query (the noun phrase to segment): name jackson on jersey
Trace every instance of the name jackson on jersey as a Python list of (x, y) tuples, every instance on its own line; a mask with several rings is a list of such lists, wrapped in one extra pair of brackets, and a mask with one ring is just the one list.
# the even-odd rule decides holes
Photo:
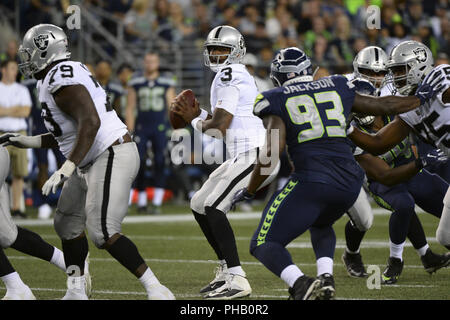
[(78, 126), (76, 121), (58, 108), (53, 97), (54, 93), (64, 86), (75, 85), (83, 85), (89, 93), (95, 105), (101, 123), (93, 144), (83, 160), (78, 167), (82, 167), (93, 161), (111, 145), (115, 141), (127, 133), (126, 125), (119, 119), (116, 113), (112, 108), (105, 91), (91, 74), (86, 66), (79, 62), (73, 61), (61, 61), (52, 68), (43, 79), (37, 82), (38, 97), (42, 107), (42, 116), (45, 125), (49, 132), (51, 132), (58, 143), (60, 149), (64, 156), (68, 157), (75, 144), (78, 130)]

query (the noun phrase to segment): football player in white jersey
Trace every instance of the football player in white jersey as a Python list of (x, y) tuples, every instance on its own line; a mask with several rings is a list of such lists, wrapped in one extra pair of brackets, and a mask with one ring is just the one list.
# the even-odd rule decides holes
[[(428, 143), (440, 149), (449, 157), (450, 154), (450, 65), (445, 64), (434, 67), (432, 54), (428, 47), (416, 41), (404, 41), (393, 48), (388, 63), (388, 67), (393, 75), (393, 84), (401, 95), (413, 95), (420, 82), (431, 85), (436, 94), (429, 102), (424, 103), (415, 110), (402, 114), (375, 134), (368, 134), (360, 130), (350, 127), (349, 136), (355, 144), (375, 155), (384, 153), (406, 138), (410, 132), (413, 132)], [(437, 240), (443, 245), (450, 249), (450, 188), (446, 194), (443, 201), (444, 205), (440, 221), (436, 233)]]
[(161, 284), (140, 255), (134, 243), (121, 233), (121, 224), (127, 212), (129, 190), (139, 168), (139, 158), (136, 146), (123, 123), (112, 108), (105, 92), (86, 67), (80, 62), (70, 61), (67, 37), (61, 28), (48, 24), (41, 24), (31, 28), (25, 35), (18, 53), (22, 62), (19, 66), (25, 77), (34, 76), (38, 81), (37, 85), (39, 100), (42, 106), (44, 122), (50, 133), (31, 137), (11, 134), (2, 137), (10, 144), (20, 148), (47, 148), (57, 146), (68, 160), (47, 180), (42, 189), (44, 196), (54, 191), (63, 184), (54, 219), (55, 230), (61, 239), (68, 276), (68, 289), (63, 299), (71, 299), (84, 300), (88, 298), (83, 289), (85, 281), (84, 262), (88, 252), (88, 242), (84, 231), (87, 227), (90, 238), (98, 248), (105, 249), (118, 261), (139, 279), (146, 290), (149, 299), (174, 299), (173, 294)]
[[(378, 183), (384, 185), (386, 190), (381, 198), (380, 192), (372, 194), (379, 204), (390, 209), (395, 217), (390, 220), (390, 232), (399, 233), (398, 223), (405, 225), (405, 232), (408, 231), (407, 236), (418, 252), (426, 271), (432, 273), (448, 264), (450, 260), (450, 256), (438, 255), (429, 249), (422, 226), (414, 210), (401, 210), (410, 205), (409, 198), (414, 203), (415, 197), (421, 199), (417, 194), (411, 195), (406, 192), (402, 193), (398, 192), (398, 184), (403, 183), (406, 187), (409, 182), (423, 167), (423, 163), (427, 163), (427, 169), (435, 162), (439, 162), (440, 158), (434, 158), (434, 154), (425, 154), (421, 161), (414, 163), (410, 140), (407, 138), (398, 146), (377, 158), (356, 146), (354, 153), (355, 158), (365, 171), (370, 180), (370, 184), (366, 184), (367, 188), (374, 187)], [(355, 204), (349, 211), (351, 219), (345, 228), (345, 235), (347, 247), (342, 257), (349, 275), (355, 277), (367, 277), (359, 250), (360, 245), (365, 233), (373, 220), (372, 210), (366, 198), (361, 202), (361, 193)], [(367, 47), (359, 52), (353, 63), (356, 79), (364, 79), (370, 81), (374, 86), (372, 93), (382, 96), (391, 95), (391, 91), (382, 89), (391, 84), (384, 80), (387, 75), (387, 65), (388, 58), (382, 49), (377, 47)], [(389, 116), (363, 116), (356, 114), (354, 125), (367, 131), (376, 131), (394, 118)], [(444, 189), (438, 187), (443, 185), (439, 178), (434, 179), (425, 171), (420, 173), (417, 179), (421, 179), (419, 183), (429, 183), (433, 185), (426, 191), (430, 193), (423, 197), (434, 201), (441, 194), (437, 191)], [(428, 212), (439, 216), (442, 210), (439, 206), (431, 206), (419, 201), (419, 205), (426, 208)], [(391, 243), (391, 253), (394, 252), (396, 256), (401, 256), (402, 246)], [(401, 272), (395, 272), (395, 277), (382, 275), (386, 283), (394, 283)], [(402, 216), (407, 220), (412, 213), (409, 225), (409, 231), (406, 223), (397, 217)], [(390, 188), (397, 184), (397, 190), (393, 191)], [(385, 205), (395, 201), (395, 205)], [(393, 272), (384, 272), (389, 275)], [(379, 73), (377, 77), (376, 69)], [(404, 206), (400, 208), (400, 204)]]
[[(191, 122), (194, 129), (206, 134), (224, 137), (227, 150), (231, 158), (225, 162), (211, 174), (200, 190), (196, 192), (191, 201), (191, 208), (198, 223), (209, 243), (214, 250), (220, 262), (216, 278), (200, 291), (206, 299), (231, 299), (250, 295), (251, 289), (240, 263), (233, 231), (225, 214), (230, 210), (232, 198), (235, 192), (247, 184), (256, 161), (259, 148), (265, 143), (265, 130), (261, 120), (253, 114), (253, 104), (258, 93), (254, 79), (249, 73), (244, 65), (240, 63), (244, 56), (246, 51), (243, 37), (238, 30), (229, 26), (219, 26), (211, 30), (204, 45), (204, 57), (205, 65), (211, 68), (216, 74), (211, 86), (210, 99), (212, 116), (199, 107), (197, 102), (194, 109), (181, 99), (176, 99), (170, 109), (182, 116), (187, 123)], [(274, 179), (279, 169), (279, 162), (264, 184), (265, 186)]]
[[(53, 264), (65, 272), (66, 271), (63, 252), (45, 241), (37, 234), (24, 228), (18, 227), (11, 217), (9, 200), (9, 196), (5, 180), (8, 174), (10, 166), (10, 157), (6, 148), (0, 145), (0, 278), (3, 282), (7, 291), (2, 300), (36, 300), (31, 290), (21, 279), (19, 275), (13, 268), (3, 250), (7, 248), (13, 248), (24, 253), (47, 261)], [(89, 295), (90, 287), (86, 286), (87, 295)]]

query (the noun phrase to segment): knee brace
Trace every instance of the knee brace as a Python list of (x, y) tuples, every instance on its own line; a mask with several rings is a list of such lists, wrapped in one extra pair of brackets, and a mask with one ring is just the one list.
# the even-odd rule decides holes
[(75, 213), (64, 213), (57, 209), (55, 213), (54, 220), (54, 226), (55, 230), (59, 237), (63, 240), (71, 240), (77, 237), (83, 233), (85, 228), (85, 216)]

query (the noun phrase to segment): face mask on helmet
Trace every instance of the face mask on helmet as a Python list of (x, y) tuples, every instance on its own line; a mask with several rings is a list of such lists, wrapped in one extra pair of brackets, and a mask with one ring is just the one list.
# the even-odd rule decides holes
[(357, 114), (356, 113), (354, 117), (356, 120), (360, 125), (365, 127), (370, 125), (374, 122), (375, 118), (375, 116), (366, 116)]
[(372, 83), (377, 89), (381, 88), (381, 87), (385, 81), (385, 77), (387, 73), (387, 71), (385, 70), (381, 70), (378, 72), (375, 71), (370, 69), (359, 67), (358, 70), (358, 76)]
[(410, 94), (417, 85), (417, 83), (414, 84), (412, 80), (409, 76), (409, 67), (406, 63), (401, 65), (397, 65), (389, 67), (389, 71), (391, 76), (392, 82), (395, 88), (400, 94), (405, 95)]

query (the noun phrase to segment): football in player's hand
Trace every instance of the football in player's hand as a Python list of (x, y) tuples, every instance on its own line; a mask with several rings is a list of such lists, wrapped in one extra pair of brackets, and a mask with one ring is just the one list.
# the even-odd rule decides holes
[[(171, 110), (170, 110), (169, 114), (170, 122), (172, 126), (174, 129), (178, 129), (183, 128), (187, 126), (187, 124), (183, 118), (182, 117)], [(188, 89), (187, 89), (178, 94), (176, 98), (175, 97), (175, 101), (180, 101), (182, 97), (186, 100), (186, 102), (189, 106), (194, 107), (195, 105), (195, 96), (192, 90)], [(176, 104), (170, 108), (177, 108)]]

